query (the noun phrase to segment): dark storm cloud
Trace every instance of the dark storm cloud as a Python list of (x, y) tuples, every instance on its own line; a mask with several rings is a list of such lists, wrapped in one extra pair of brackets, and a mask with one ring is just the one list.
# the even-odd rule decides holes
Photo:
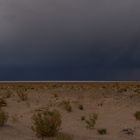
[[(1, 0), (0, 5), (0, 57), (1, 71), (3, 71), (1, 78), (12, 79), (17, 75), (18, 80), (22, 74), (27, 75), (20, 78), (31, 79), (81, 79), (97, 80), (116, 79), (139, 79), (140, 77), (139, 71), (140, 67), (140, 40), (139, 42), (140, 34), (140, 24), (139, 11), (140, 2), (137, 0), (108, 0), (104, 1), (94, 0), (44, 0)], [(30, 68), (32, 64), (33, 68)]]

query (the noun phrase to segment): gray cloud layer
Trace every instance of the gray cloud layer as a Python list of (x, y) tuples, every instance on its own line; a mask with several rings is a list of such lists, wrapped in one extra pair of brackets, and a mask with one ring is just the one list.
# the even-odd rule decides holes
[(1, 66), (9, 67), (10, 66), (28, 66), (32, 65), (37, 66), (45, 66), (66, 67), (70, 69), (75, 69), (75, 74), (82, 70), (81, 75), (86, 72), (91, 74), (85, 76), (89, 78), (94, 70), (99, 75), (97, 79), (104, 77), (104, 72), (110, 74), (110, 78), (116, 76), (121, 78), (126, 70), (125, 79), (129, 74), (132, 80), (138, 77), (133, 73), (138, 73), (140, 66), (140, 40), (139, 42), (140, 34), (140, 20), (139, 16), (140, 10), (139, 11), (140, 1), (136, 0), (106, 0), (104, 1), (94, 0), (32, 0), (1, 0), (0, 5), (0, 62)]

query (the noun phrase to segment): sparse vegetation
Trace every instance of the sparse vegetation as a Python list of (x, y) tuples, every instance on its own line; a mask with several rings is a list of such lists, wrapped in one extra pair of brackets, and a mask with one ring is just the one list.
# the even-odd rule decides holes
[(58, 94), (55, 93), (53, 94), (54, 98), (58, 98)]
[(118, 92), (120, 93), (127, 92), (127, 88), (122, 88), (118, 89)]
[(81, 116), (81, 121), (84, 121), (85, 120), (85, 116)]
[[(21, 129), (23, 134), (26, 134), (30, 124), (30, 131), (32, 129), (35, 136), (38, 137), (34, 139), (55, 140), (62, 140), (85, 139), (106, 139), (110, 133), (112, 137), (116, 139), (124, 139), (127, 137), (139, 137), (137, 125), (138, 127), (140, 120), (139, 100), (138, 99), (140, 91), (140, 85), (137, 87), (135, 83), (129, 83), (127, 86), (127, 83), (111, 82), (104, 83), (104, 82), (97, 83), (95, 82), (85, 82), (80, 83), (76, 82), (67, 83), (63, 82), (57, 83), (50, 82), (30, 83), (23, 83), (1, 84), (0, 91), (0, 122), (1, 136), (8, 140), (10, 134), (12, 140), (17, 138), (15, 137), (20, 137), (20, 133), (17, 134)], [(124, 123), (131, 119), (130, 116), (133, 120), (129, 126), (123, 129)], [(54, 108), (61, 111), (64, 122), (62, 126), (62, 130), (61, 132), (61, 115), (58, 110), (53, 110)], [(111, 127), (112, 131), (110, 131), (110, 124), (118, 123), (118, 125), (112, 128)], [(29, 133), (27, 137), (23, 137), (23, 139), (33, 138), (31, 133)], [(129, 113), (127, 111), (128, 106), (132, 113), (129, 112), (131, 116), (125, 115)], [(113, 119), (115, 115), (119, 115), (119, 123), (117, 119)], [(114, 114), (114, 110), (118, 110), (121, 114)], [(108, 128), (105, 126), (109, 122)], [(117, 134), (111, 132), (115, 132), (117, 129)], [(18, 135), (12, 135), (13, 132)], [(4, 112), (8, 110), (8, 114)], [(8, 127), (6, 124), (8, 119)], [(1, 126), (7, 126), (4, 128)], [(90, 131), (91, 133), (90, 137), (89, 135)], [(99, 117), (99, 123), (98, 120), (98, 115)], [(4, 134), (8, 133), (8, 135)], [(33, 89), (34, 91), (30, 90)]]
[(134, 115), (137, 121), (138, 119), (140, 122), (140, 111), (136, 111)]
[(136, 88), (135, 90), (134, 88), (134, 92), (138, 93), (139, 95), (140, 91), (140, 88)]
[(96, 125), (96, 120), (98, 119), (98, 115), (94, 113), (93, 112), (90, 116), (89, 114), (89, 118), (90, 119), (86, 120), (85, 121), (87, 125), (86, 127), (90, 129), (94, 129), (95, 123)]
[(23, 101), (25, 101), (29, 98), (28, 97), (27, 93), (26, 93), (21, 90), (17, 90), (17, 94), (20, 100)]
[(53, 110), (51, 111), (47, 109), (43, 111), (41, 111), (35, 112), (35, 113), (32, 118), (33, 122), (32, 128), (35, 133), (36, 133), (37, 137), (42, 137), (40, 138), (44, 139), (44, 137), (51, 137), (56, 135), (60, 129), (61, 123), (61, 117), (60, 113), (56, 110)]
[(81, 104), (78, 106), (79, 110), (84, 110), (84, 108), (82, 104)]
[(5, 98), (10, 98), (12, 95), (12, 91), (11, 90), (7, 90), (3, 93), (2, 97)]
[(102, 128), (97, 130), (98, 132), (98, 134), (103, 135), (107, 134), (107, 130), (105, 128)]
[(68, 112), (72, 112), (72, 107), (69, 100), (65, 100), (61, 102), (60, 105)]
[(5, 99), (1, 98), (0, 99), (0, 109), (2, 107), (6, 107), (7, 105), (7, 103)]
[(4, 126), (8, 119), (8, 114), (4, 111), (1, 109), (0, 110), (0, 127)]
[(123, 133), (129, 135), (134, 135), (134, 131), (135, 133), (134, 129), (130, 128), (126, 128), (122, 130)]

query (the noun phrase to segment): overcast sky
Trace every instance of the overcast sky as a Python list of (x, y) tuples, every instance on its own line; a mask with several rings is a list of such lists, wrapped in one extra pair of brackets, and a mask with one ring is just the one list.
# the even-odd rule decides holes
[(140, 0), (0, 0), (0, 80), (140, 80), (140, 15), (139, 17), (140, 9)]

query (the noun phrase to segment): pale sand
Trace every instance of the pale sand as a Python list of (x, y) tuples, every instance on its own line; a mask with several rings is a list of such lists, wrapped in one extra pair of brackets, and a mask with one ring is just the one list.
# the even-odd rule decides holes
[[(38, 140), (34, 133), (31, 129), (31, 117), (33, 113), (36, 109), (47, 107), (58, 109), (62, 115), (62, 121), (61, 132), (68, 134), (73, 136), (73, 140), (140, 140), (140, 121), (135, 119), (134, 114), (136, 111), (140, 111), (140, 95), (139, 91), (134, 92), (135, 89), (140, 89), (139, 83), (130, 83), (126, 84), (120, 83), (119, 85), (115, 83), (92, 84), (85, 84), (81, 83), (79, 85), (75, 83), (71, 84), (59, 84), (55, 83), (54, 85), (39, 84), (35, 83), (31, 84), (7, 84), (5, 83), (0, 85), (0, 98), (10, 93), (11, 97), (6, 99), (8, 106), (3, 108), (9, 115), (9, 119), (7, 123), (4, 127), (0, 128), (0, 140)], [(81, 116), (85, 116), (87, 118), (90, 113), (98, 113), (98, 118), (95, 125), (95, 129), (87, 129), (85, 121), (81, 121)], [(72, 107), (72, 112), (68, 112), (58, 105), (65, 100), (70, 100)], [(23, 88), (28, 90), (24, 92), (28, 95), (28, 100), (24, 101), (21, 101), (15, 92), (20, 89), (23, 93)], [(107, 128), (107, 135), (101, 135), (97, 133), (97, 129), (102, 128)], [(128, 135), (121, 131), (126, 128), (130, 128), (134, 131), (134, 135)], [(79, 110), (77, 106), (81, 103), (84, 107), (84, 110)], [(127, 91), (119, 92), (121, 88), (127, 89)], [(56, 99), (53, 94), (57, 94), (58, 96)]]

